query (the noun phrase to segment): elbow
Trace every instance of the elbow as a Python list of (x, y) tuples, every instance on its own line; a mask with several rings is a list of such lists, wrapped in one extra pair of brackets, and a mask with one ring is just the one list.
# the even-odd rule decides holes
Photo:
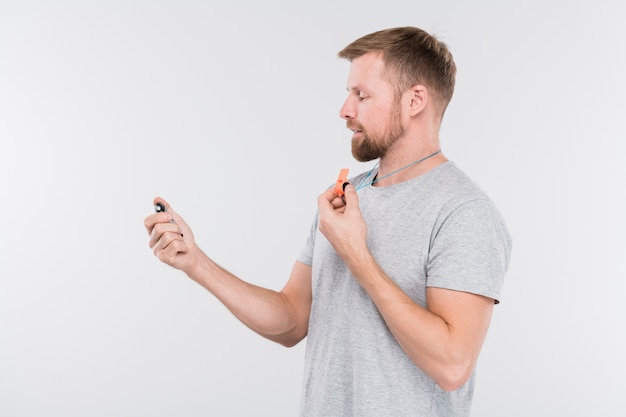
[(290, 348), (294, 347), (295, 346), (299, 343), (301, 339), (299, 340), (295, 339), (290, 339), (279, 341), (277, 342), (280, 344), (285, 347)]
[(437, 384), (443, 391), (450, 392), (458, 390), (466, 384), (472, 375), (474, 366), (470, 365), (465, 365), (461, 366), (451, 366), (442, 372), (435, 381)]
[(307, 332), (301, 333), (289, 332), (291, 333), (287, 333), (273, 337), (267, 337), (275, 342), (285, 347), (290, 348), (295, 346), (307, 336)]

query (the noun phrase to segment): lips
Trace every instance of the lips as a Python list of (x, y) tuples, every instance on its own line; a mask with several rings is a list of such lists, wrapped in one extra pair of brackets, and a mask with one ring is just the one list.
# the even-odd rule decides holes
[(352, 131), (352, 132), (356, 134), (357, 133), (362, 133), (363, 131), (362, 127), (357, 125), (355, 125), (347, 124), (347, 128)]

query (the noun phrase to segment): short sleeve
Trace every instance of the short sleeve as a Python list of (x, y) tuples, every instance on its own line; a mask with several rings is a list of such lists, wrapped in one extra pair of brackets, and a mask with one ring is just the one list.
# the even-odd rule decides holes
[(315, 240), (318, 224), (318, 215), (316, 214), (311, 226), (309, 234), (304, 245), (298, 255), (296, 259), (301, 262), (307, 265), (311, 266), (313, 261), (313, 256), (315, 245)]
[(495, 303), (499, 303), (505, 273), (509, 266), (511, 247), (511, 238), (500, 214), (490, 200), (478, 199), (464, 203), (452, 211), (443, 221), (432, 239), (427, 268), (427, 286), (473, 293), (494, 299)]

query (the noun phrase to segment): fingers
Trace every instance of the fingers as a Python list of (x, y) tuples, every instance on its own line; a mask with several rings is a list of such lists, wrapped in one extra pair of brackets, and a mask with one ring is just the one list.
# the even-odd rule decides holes
[(334, 188), (332, 188), (327, 190), (318, 197), (318, 207), (321, 212), (334, 211), (341, 208), (345, 206), (344, 200), (339, 196)]
[(336, 197), (330, 202), (332, 206), (335, 210), (340, 209), (345, 207), (346, 205), (345, 199), (342, 197)]
[[(150, 231), (149, 247), (154, 250), (158, 245), (159, 241), (161, 241), (165, 235), (170, 234), (176, 235), (176, 239), (182, 241), (181, 231), (180, 226), (176, 223), (172, 223), (168, 221), (163, 222), (158, 222), (154, 224)], [(148, 217), (160, 217), (160, 214), (155, 214)], [(162, 247), (165, 247), (166, 245), (161, 244)]]
[(173, 219), (172, 212), (158, 212), (160, 213), (155, 213), (148, 216), (144, 220), (144, 225), (148, 233), (148, 234), (152, 234), (153, 229), (156, 224), (163, 223), (168, 223)]
[(177, 233), (165, 232), (167, 233), (162, 234), (160, 239), (156, 243), (153, 248), (154, 255), (161, 261), (172, 266), (176, 266), (175, 263), (180, 255), (186, 253), (187, 247), (183, 241), (181, 236)]
[(318, 207), (322, 210), (327, 210), (331, 209), (336, 212), (342, 213), (346, 210), (348, 206), (352, 206), (352, 209), (358, 209), (358, 195), (355, 186), (347, 182), (343, 184), (343, 195), (340, 197), (334, 187), (325, 191), (318, 199)]
[(183, 242), (181, 229), (180, 225), (173, 221), (175, 214), (168, 203), (163, 199), (158, 197), (153, 200), (156, 213), (146, 217), (144, 221), (144, 225), (150, 236), (148, 244), (153, 250), (154, 254), (162, 260), (167, 261), (168, 256), (173, 257), (176, 252), (172, 255), (165, 252), (161, 255), (162, 251), (167, 248), (173, 243), (175, 243), (172, 247), (177, 247), (176, 241)]
[(152, 226), (150, 232), (149, 246), (153, 251), (154, 255), (161, 261), (174, 267), (179, 254), (186, 252), (187, 248), (182, 236), (180, 227), (177, 223), (171, 222), (172, 218), (171, 212), (162, 212), (153, 214), (146, 219), (147, 229), (152, 221), (156, 221)]
[(193, 234), (188, 226), (185, 222), (170, 206), (164, 199), (158, 197), (153, 200), (156, 212), (146, 217), (144, 221), (144, 224), (150, 236), (148, 243), (154, 254), (160, 261), (180, 270), (184, 270), (194, 264), (198, 257), (198, 249), (195, 243)]

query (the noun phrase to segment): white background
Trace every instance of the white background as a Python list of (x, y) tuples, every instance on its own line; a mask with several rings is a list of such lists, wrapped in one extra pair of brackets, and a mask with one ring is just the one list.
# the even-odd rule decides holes
[(349, 134), (339, 116), (349, 65), (335, 54), (358, 36), (386, 27), (414, 25), (434, 33), (449, 45), (459, 68), (456, 91), (441, 132), (443, 151), (487, 191), (504, 214), (514, 239), (512, 262), (479, 364), (473, 416), (624, 416), (625, 360), (625, 175), (624, 171), (626, 42), (623, 1), (426, 2), (402, 1), (229, 2), (228, 6), (212, 1), (104, 1), (0, 2), (0, 416), (294, 416), (298, 409), (305, 343), (288, 350), (251, 333), (208, 293), (181, 273), (158, 262), (148, 247), (143, 222), (156, 195), (165, 197), (193, 228), (200, 246), (214, 259), (249, 282), (280, 290), (306, 237), (319, 194), (334, 181), (340, 167), (350, 167), (353, 174), (372, 166), (352, 161)]

